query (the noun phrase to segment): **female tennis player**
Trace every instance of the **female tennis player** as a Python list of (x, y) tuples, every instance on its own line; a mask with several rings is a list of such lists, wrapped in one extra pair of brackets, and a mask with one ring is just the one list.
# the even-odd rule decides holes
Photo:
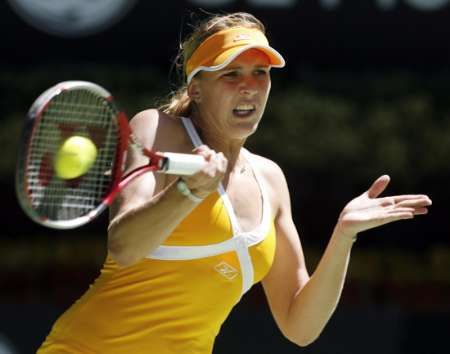
[[(123, 190), (112, 208), (108, 237), (108, 255), (100, 276), (89, 289), (54, 325), (39, 353), (144, 353), (167, 354), (191, 353), (206, 354), (212, 352), (215, 337), (233, 307), (253, 284), (262, 281), (272, 313), (283, 334), (291, 341), (301, 346), (307, 345), (317, 338), (335, 309), (340, 298), (351, 250), (358, 233), (388, 223), (426, 213), (431, 201), (426, 195), (408, 195), (379, 197), (389, 183), (389, 176), (381, 176), (364, 193), (347, 204), (340, 215), (325, 252), (314, 273), (310, 277), (306, 268), (298, 233), (292, 219), (288, 187), (282, 171), (275, 163), (244, 149), (246, 139), (256, 131), (265, 109), (271, 87), (270, 68), (284, 66), (284, 59), (267, 41), (263, 24), (250, 14), (237, 13), (213, 17), (197, 26), (181, 47), (185, 84), (164, 109), (149, 109), (138, 114), (130, 121), (134, 137), (150, 150), (201, 154), (207, 163), (201, 171), (191, 176), (182, 177), (148, 173), (137, 178)], [(128, 154), (128, 170), (146, 163), (146, 159), (131, 148)]]

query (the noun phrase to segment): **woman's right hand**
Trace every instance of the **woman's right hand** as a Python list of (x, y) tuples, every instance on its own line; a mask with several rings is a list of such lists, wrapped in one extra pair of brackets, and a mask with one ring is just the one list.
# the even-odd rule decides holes
[(228, 161), (220, 151), (219, 154), (205, 145), (201, 145), (193, 150), (194, 154), (203, 156), (207, 163), (202, 170), (190, 176), (183, 176), (183, 179), (188, 187), (194, 195), (201, 198), (205, 198), (212, 192), (216, 190), (224, 177), (227, 170)]

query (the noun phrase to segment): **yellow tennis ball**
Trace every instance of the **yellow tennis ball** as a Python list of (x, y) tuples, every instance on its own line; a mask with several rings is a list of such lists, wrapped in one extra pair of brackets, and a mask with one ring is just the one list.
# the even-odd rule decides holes
[(97, 149), (94, 143), (88, 138), (81, 136), (72, 136), (64, 141), (60, 147), (55, 157), (54, 164), (54, 169), (58, 177), (64, 179), (71, 179), (76, 178), (84, 174), (92, 167), (97, 155)]

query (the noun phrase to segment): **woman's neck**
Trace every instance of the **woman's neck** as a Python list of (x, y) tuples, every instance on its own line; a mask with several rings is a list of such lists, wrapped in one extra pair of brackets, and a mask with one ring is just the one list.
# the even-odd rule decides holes
[(241, 151), (244, 145), (245, 140), (227, 140), (214, 134), (208, 134), (207, 132), (203, 132), (202, 135), (203, 142), (212, 149), (216, 151), (224, 154), (228, 161), (228, 172), (234, 172), (235, 168), (240, 168), (244, 162), (241, 156)]

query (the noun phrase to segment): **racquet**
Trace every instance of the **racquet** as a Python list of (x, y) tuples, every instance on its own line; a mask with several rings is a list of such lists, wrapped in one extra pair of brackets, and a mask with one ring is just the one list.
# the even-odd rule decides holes
[[(16, 170), (16, 193), (21, 206), (27, 215), (33, 220), (47, 227), (59, 229), (76, 228), (91, 221), (103, 212), (112, 202), (115, 197), (130, 181), (144, 173), (151, 171), (181, 175), (189, 175), (201, 170), (205, 163), (204, 158), (198, 155), (171, 153), (157, 153), (143, 147), (133, 139), (126, 115), (117, 108), (110, 93), (99, 85), (84, 81), (66, 81), (53, 86), (38, 97), (29, 110), (23, 130)], [(81, 136), (89, 139), (95, 144), (97, 151), (95, 160), (90, 168), (82, 175), (72, 179), (62, 179), (55, 173), (54, 162), (56, 154), (65, 140), (73, 136)], [(148, 163), (123, 176), (127, 148), (130, 144), (148, 158)]]

